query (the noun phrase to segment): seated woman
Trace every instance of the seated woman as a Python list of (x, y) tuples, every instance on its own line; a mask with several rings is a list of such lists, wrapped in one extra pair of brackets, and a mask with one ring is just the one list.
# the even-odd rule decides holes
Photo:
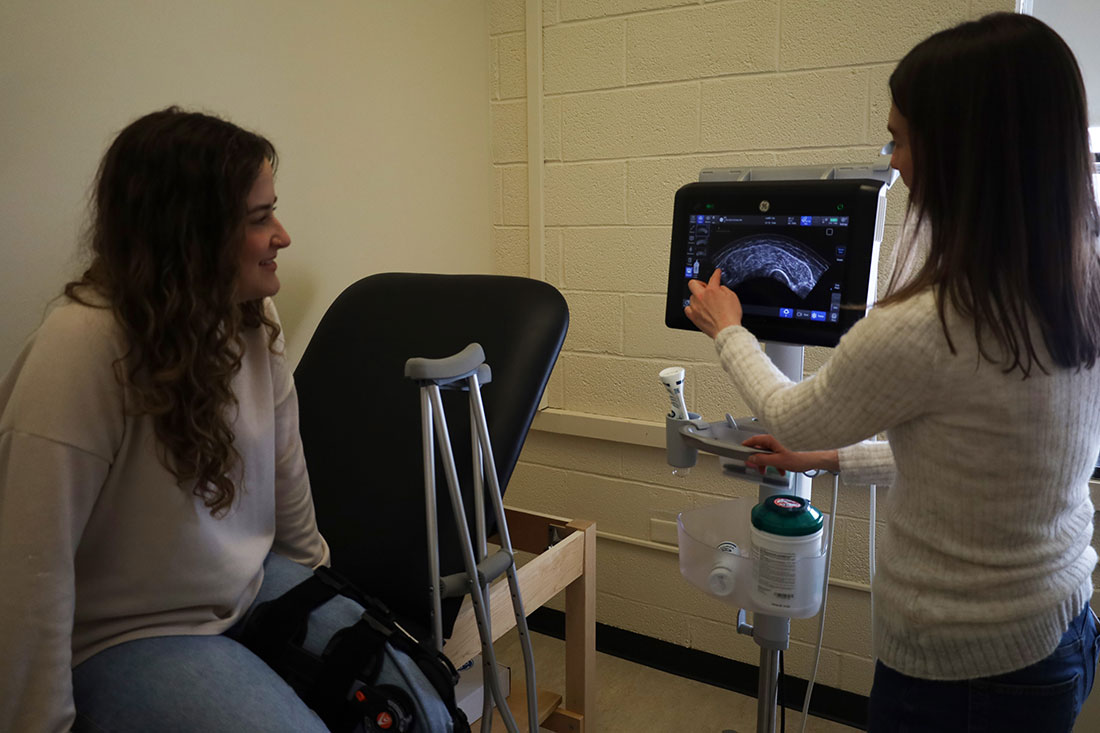
[(271, 296), (279, 292), (276, 257), (292, 241), (275, 214), (275, 150), (268, 140), (218, 118), (171, 108), (139, 118), (120, 133), (102, 159), (95, 186), (90, 235), (92, 263), (41, 325), (0, 385), (0, 629), (0, 731), (108, 730), (325, 731), (324, 725), (276, 674), (228, 634), (262, 592), (276, 594), (328, 560), (328, 547), (318, 531), (297, 423), (297, 401)]

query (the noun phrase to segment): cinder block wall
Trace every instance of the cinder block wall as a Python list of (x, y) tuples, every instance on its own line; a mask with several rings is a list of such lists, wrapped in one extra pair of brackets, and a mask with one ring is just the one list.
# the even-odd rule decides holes
[[(877, 162), (890, 103), (886, 79), (906, 50), (934, 31), (994, 10), (1014, 10), (1010, 0), (542, 0), (543, 37), (544, 256), (535, 269), (565, 294), (571, 310), (571, 328), (548, 393), (550, 408), (614, 418), (660, 422), (668, 404), (656, 372), (673, 363), (686, 366), (688, 408), (715, 419), (726, 411), (744, 415), (746, 408), (729, 387), (709, 340), (700, 334), (669, 331), (662, 323), (674, 191), (707, 167)], [(597, 618), (603, 623), (755, 664), (759, 651), (750, 638), (735, 634), (735, 609), (705, 596), (682, 580), (668, 532), (677, 512), (735, 496), (755, 497), (756, 486), (720, 477), (715, 460), (703, 460), (686, 479), (671, 476), (661, 449), (537, 430), (531, 434), (509, 489), (508, 504), (562, 516), (595, 519), (599, 528)], [(525, 0), (489, 0), (493, 174), (495, 183), (494, 252), (499, 273), (530, 274), (528, 212)], [(819, 682), (865, 695), (872, 678), (869, 623), (867, 490), (845, 488), (836, 511), (836, 545)], [(787, 673), (809, 676), (817, 620), (793, 622)], [(889, 251), (904, 213), (907, 192), (899, 181), (890, 195), (884, 250)], [(830, 512), (831, 480), (817, 479), (814, 501)], [(808, 349), (807, 372), (812, 374), (827, 356), (827, 349)]]

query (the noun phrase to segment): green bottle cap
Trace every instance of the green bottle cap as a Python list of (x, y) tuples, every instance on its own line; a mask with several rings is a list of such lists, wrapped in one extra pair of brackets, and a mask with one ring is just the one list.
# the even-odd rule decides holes
[(791, 495), (774, 495), (766, 499), (752, 509), (751, 516), (752, 525), (763, 532), (783, 536), (804, 536), (813, 534), (823, 528), (823, 519), (820, 511), (813, 507), (807, 499)]

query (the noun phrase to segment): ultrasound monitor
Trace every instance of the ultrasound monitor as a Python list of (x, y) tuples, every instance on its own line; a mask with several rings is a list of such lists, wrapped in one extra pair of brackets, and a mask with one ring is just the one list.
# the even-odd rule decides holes
[(800, 345), (834, 346), (874, 301), (879, 243), (882, 237), (887, 181), (859, 178), (844, 180), (750, 180), (691, 183), (679, 189), (675, 198), (665, 320), (668, 327), (695, 330), (683, 311), (690, 296), (688, 282), (692, 279), (708, 280), (716, 266), (722, 269), (722, 283), (738, 294), (744, 311), (743, 324), (761, 340)]

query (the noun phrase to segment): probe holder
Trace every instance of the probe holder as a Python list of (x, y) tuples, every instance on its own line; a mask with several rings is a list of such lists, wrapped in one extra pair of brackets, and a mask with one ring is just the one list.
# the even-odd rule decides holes
[[(784, 490), (789, 487), (788, 477), (769, 467), (764, 475), (757, 468), (748, 466), (744, 462), (751, 454), (768, 452), (742, 445), (748, 438), (768, 432), (761, 423), (754, 418), (734, 418), (728, 415), (724, 421), (706, 422), (698, 414), (689, 412), (689, 419), (681, 420), (666, 415), (666, 448), (668, 464), (675, 468), (690, 468), (696, 464), (699, 450), (721, 457), (724, 472), (765, 486)], [(775, 491), (771, 493), (786, 493)]]

